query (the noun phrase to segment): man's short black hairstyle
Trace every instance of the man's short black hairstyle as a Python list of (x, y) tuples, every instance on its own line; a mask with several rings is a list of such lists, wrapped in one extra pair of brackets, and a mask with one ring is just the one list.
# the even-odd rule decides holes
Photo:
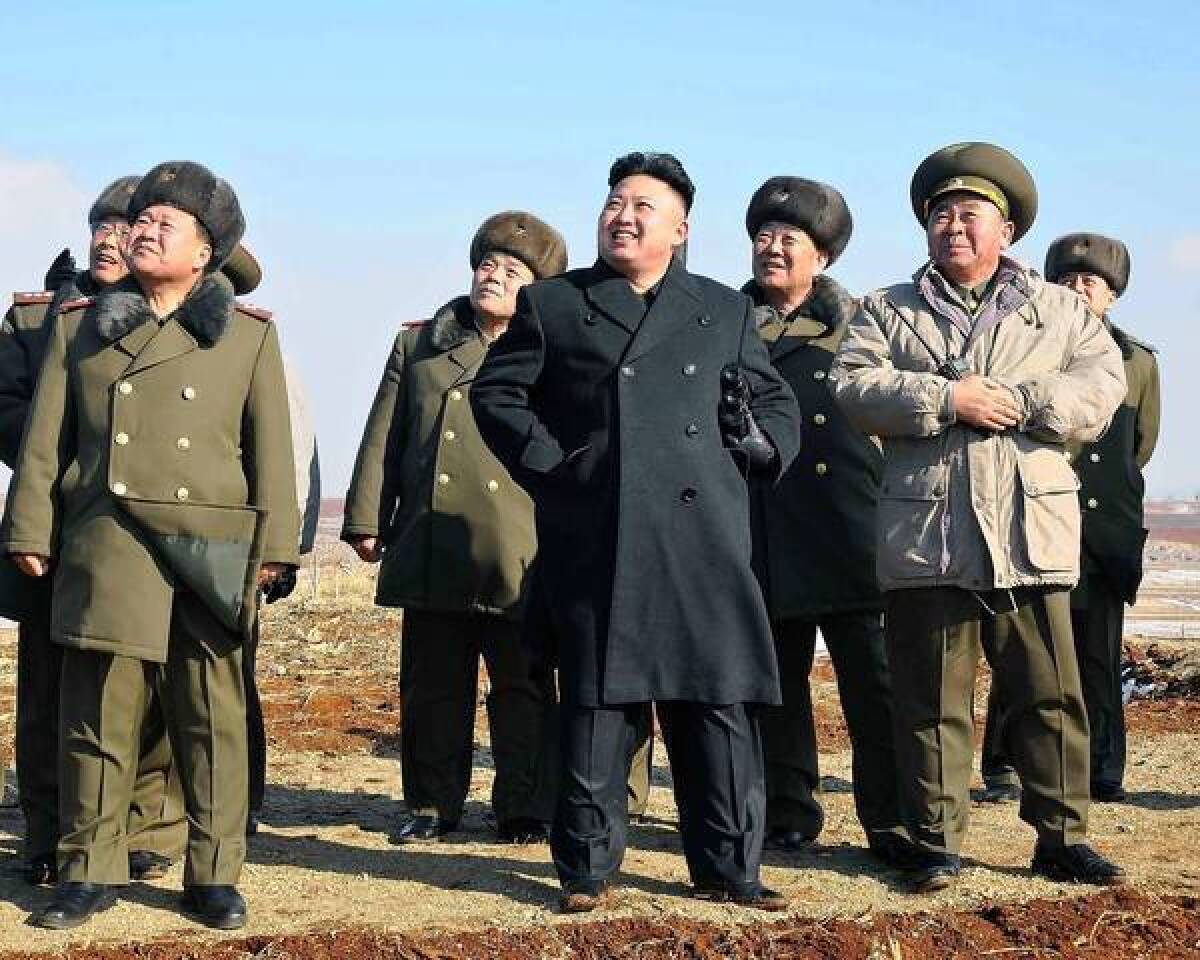
[(679, 194), (684, 203), (685, 213), (690, 213), (695, 193), (695, 186), (681, 163), (676, 157), (669, 153), (647, 152), (638, 151), (619, 157), (613, 164), (609, 172), (608, 184), (611, 188), (627, 177), (637, 175), (647, 175), (664, 182)]

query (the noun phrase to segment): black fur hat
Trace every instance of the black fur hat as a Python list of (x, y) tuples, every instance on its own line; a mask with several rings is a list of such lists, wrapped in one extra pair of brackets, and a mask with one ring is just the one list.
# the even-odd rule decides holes
[(678, 193), (684, 202), (685, 212), (690, 213), (695, 194), (695, 186), (680, 161), (673, 154), (652, 152), (633, 152), (617, 159), (610, 169), (608, 184), (610, 188), (615, 187), (621, 180), (634, 175), (647, 175), (665, 183)]
[(842, 194), (832, 186), (800, 177), (778, 176), (769, 179), (756, 190), (751, 199), (746, 214), (746, 229), (753, 239), (765, 222), (776, 221), (789, 224), (803, 230), (818, 249), (827, 256), (829, 265), (833, 264), (843, 252), (852, 234), (853, 224), (852, 216)]
[(245, 296), (252, 292), (260, 285), (263, 274), (259, 262), (244, 244), (239, 243), (220, 270), (230, 280), (235, 296)]
[(1091, 273), (1101, 276), (1118, 296), (1122, 295), (1127, 287), (1130, 271), (1130, 257), (1127, 249), (1121, 241), (1093, 233), (1072, 233), (1056, 239), (1047, 250), (1044, 273), (1047, 279), (1056, 284), (1065, 274), (1073, 272)]
[(125, 176), (116, 180), (104, 188), (91, 207), (88, 214), (88, 222), (93, 228), (102, 221), (108, 218), (130, 219), (129, 212), (130, 201), (138, 186), (141, 178), (136, 176)]
[(207, 268), (210, 273), (219, 270), (232, 253), (244, 233), (245, 223), (238, 199), (231, 186), (202, 165), (192, 162), (165, 162), (155, 167), (143, 177), (130, 202), (129, 217), (134, 220), (145, 208), (158, 204), (173, 206), (194, 216), (207, 230), (213, 242), (213, 256)]
[(567, 267), (567, 252), (565, 242), (557, 231), (533, 215), (522, 211), (507, 211), (490, 216), (478, 229), (471, 243), (469, 257), (471, 269), (475, 270), (489, 251), (501, 252), (517, 257), (534, 273), (536, 279), (541, 280), (562, 273)]

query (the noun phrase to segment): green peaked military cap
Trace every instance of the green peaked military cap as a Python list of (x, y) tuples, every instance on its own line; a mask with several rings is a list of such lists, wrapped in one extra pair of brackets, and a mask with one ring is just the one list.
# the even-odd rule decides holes
[(229, 258), (221, 268), (221, 272), (230, 280), (235, 296), (245, 296), (252, 292), (260, 285), (263, 274), (260, 264), (251, 252), (243, 243), (239, 243), (234, 249)]
[(824, 183), (794, 176), (776, 176), (765, 181), (753, 194), (746, 213), (746, 228), (752, 240), (763, 224), (772, 221), (790, 224), (804, 231), (818, 249), (826, 255), (829, 266), (834, 263), (845, 249), (853, 229), (852, 216), (843, 196), (838, 190)]
[(1127, 249), (1121, 241), (1094, 233), (1079, 232), (1065, 235), (1055, 240), (1047, 250), (1044, 272), (1047, 279), (1056, 283), (1066, 274), (1074, 272), (1091, 273), (1101, 276), (1118, 296), (1122, 295), (1127, 287), (1130, 270), (1130, 257)]
[(506, 211), (494, 215), (485, 220), (478, 229), (470, 246), (469, 261), (472, 270), (476, 270), (486, 254), (494, 251), (517, 257), (530, 269), (539, 281), (563, 272), (567, 265), (567, 253), (565, 241), (557, 231), (535, 216), (523, 211)]
[(934, 202), (938, 197), (952, 192), (965, 191), (979, 195), (994, 203), (1014, 226), (1014, 242), (1026, 234), (1036, 218), (1038, 200), (1036, 187), (1028, 169), (1010, 152), (994, 144), (973, 141), (949, 145), (934, 152), (919, 165), (912, 178), (910, 196), (914, 213), (921, 224), (926, 225)]

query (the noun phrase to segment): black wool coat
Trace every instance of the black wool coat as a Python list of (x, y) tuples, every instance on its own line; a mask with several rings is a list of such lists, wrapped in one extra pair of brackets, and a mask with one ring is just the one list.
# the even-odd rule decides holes
[(757, 562), (773, 622), (793, 619), (816, 620), (826, 615), (883, 609), (882, 597), (876, 578), (876, 519), (883, 460), (878, 443), (852, 426), (828, 389), (828, 371), (858, 304), (835, 280), (820, 274), (808, 299), (785, 319), (770, 308), (753, 280), (743, 288), (759, 305), (760, 334), (766, 342), (772, 362), (795, 393), (803, 422), (804, 447), (777, 484), (756, 487), (755, 524)]
[(754, 324), (750, 299), (719, 283), (690, 273), (674, 261), (648, 308), (625, 279), (601, 262), (525, 288), (518, 296), (517, 312), (506, 333), (494, 344), (477, 377), (470, 397), (483, 439), (534, 500), (539, 553), (533, 570), (530, 621), (557, 650), (563, 701), (583, 706), (666, 700), (779, 703), (779, 683), (766, 606), (753, 570), (748, 483), (721, 439), (717, 422), (721, 368), (740, 359), (753, 394), (752, 412), (779, 452), (780, 470), (793, 459), (799, 444), (796, 403), (790, 390), (772, 366)]

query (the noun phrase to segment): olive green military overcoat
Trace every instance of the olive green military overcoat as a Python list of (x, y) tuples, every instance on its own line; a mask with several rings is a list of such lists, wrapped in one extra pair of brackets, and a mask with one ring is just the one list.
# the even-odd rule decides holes
[(50, 338), (0, 532), (0, 550), (51, 556), (55, 575), (51, 635), (63, 645), (165, 662), (174, 590), (181, 587), (195, 593), (229, 629), (247, 631), (254, 618), (254, 580), (259, 562), (297, 563), (298, 524), (287, 397), (277, 335), (272, 324), (236, 302), (227, 279), (208, 275), (174, 313), (160, 323), (133, 280), (123, 281), (98, 295), (64, 303)]
[(488, 350), (476, 326), (468, 297), (459, 297), (440, 309), (429, 323), (408, 327), (397, 336), (365, 429), (345, 507), (343, 539), (380, 536), (385, 544), (376, 596), (378, 604), (447, 612), (466, 611), (518, 617), (527, 572), (536, 551), (532, 501), (483, 443), (467, 395)]

